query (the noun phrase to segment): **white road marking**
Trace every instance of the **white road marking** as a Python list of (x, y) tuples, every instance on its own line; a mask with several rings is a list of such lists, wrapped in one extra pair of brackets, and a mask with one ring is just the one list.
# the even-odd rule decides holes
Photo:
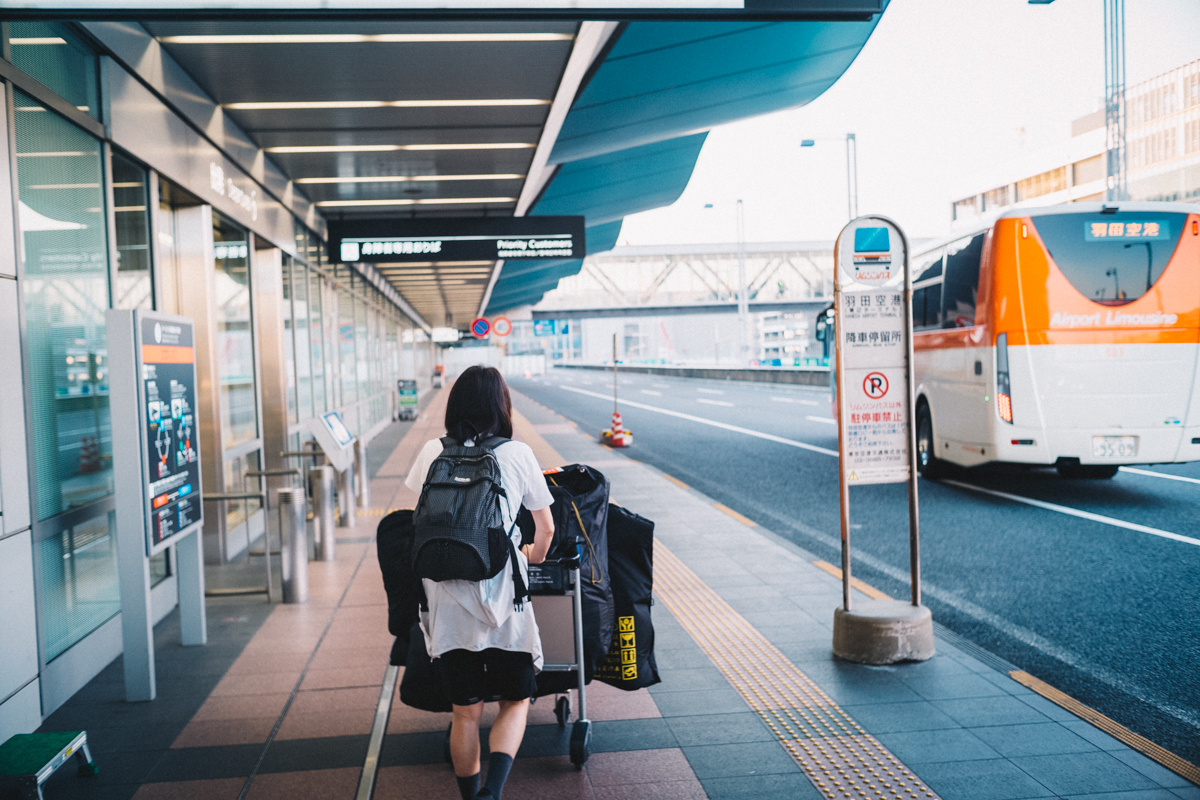
[[(802, 442), (761, 432), (684, 413), (632, 401), (624, 400), (625, 405), (674, 417), (774, 442), (834, 457), (838, 455), (836, 451)], [(608, 401), (612, 400), (610, 396), (569, 386), (563, 386), (562, 389)]]
[(1113, 526), (1140, 532), (1193, 545), (1200, 546), (1200, 539), (1194, 538), (1147, 526), (1048, 502), (981, 487), (953, 480), (943, 480), (944, 483), (972, 491), (987, 494), (1020, 503)]
[(808, 415), (806, 419), (810, 421), (837, 426), (837, 420), (832, 418)]
[(696, 391), (707, 394), (721, 395), (725, 394), (723, 390), (715, 390), (702, 388), (698, 388)]
[(819, 404), (817, 401), (800, 399), (796, 399), (784, 397), (774, 397), (774, 396), (769, 399), (776, 402), (800, 404), (811, 406), (818, 406)]
[(731, 402), (716, 400), (712, 400), (704, 398), (698, 398), (695, 402), (706, 404), (725, 407), (732, 407), (735, 405)]
[(652, 384), (655, 388), (662, 389), (668, 389), (672, 388), (668, 385), (660, 384)]
[(1141, 475), (1196, 484), (1200, 484), (1200, 479), (1193, 478), (1129, 467), (1119, 467), (1120, 471)]
[(658, 391), (642, 389), (640, 393), (655, 396), (662, 396), (662, 393)]

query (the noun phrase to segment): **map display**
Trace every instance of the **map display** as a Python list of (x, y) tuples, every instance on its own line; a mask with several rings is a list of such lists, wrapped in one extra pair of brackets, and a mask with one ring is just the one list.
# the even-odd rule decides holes
[(200, 494), (199, 436), (196, 426), (197, 405), (193, 329), (190, 323), (164, 321), (149, 315), (139, 315), (142, 418), (144, 426), (146, 492), (150, 550), (157, 551), (173, 537), (202, 521), (202, 501)]

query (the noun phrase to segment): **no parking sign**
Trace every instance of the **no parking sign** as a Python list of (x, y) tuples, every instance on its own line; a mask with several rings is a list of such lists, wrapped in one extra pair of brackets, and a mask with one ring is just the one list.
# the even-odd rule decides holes
[(478, 338), (482, 338), (487, 337), (491, 329), (491, 326), (487, 319), (480, 317), (482, 318), (476, 318), (471, 324), (471, 332)]

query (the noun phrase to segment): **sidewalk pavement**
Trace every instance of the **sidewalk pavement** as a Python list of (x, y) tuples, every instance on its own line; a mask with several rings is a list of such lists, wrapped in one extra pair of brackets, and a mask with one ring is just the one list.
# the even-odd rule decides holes
[[(940, 637), (937, 656), (925, 663), (872, 668), (833, 661), (830, 650), (833, 608), (840, 603), (840, 581), (814, 565), (812, 556), (652, 468), (605, 448), (550, 411), (517, 394), (516, 436), (528, 442), (544, 466), (586, 461), (610, 477), (614, 501), (656, 521), (656, 652), (663, 683), (628, 694), (594, 681), (588, 688), (589, 717), (594, 721), (591, 760), (578, 772), (567, 760), (569, 730), (555, 725), (550, 697), (538, 702), (505, 794), (510, 800), (754, 798), (882, 797), (1003, 798), (1090, 797), (1129, 800), (1200, 799), (1200, 789), (1014, 681), (986, 654)], [(390, 453), (370, 485), (373, 508), (359, 514), (357, 527), (338, 529), (338, 562), (310, 564), (310, 603), (269, 606), (260, 599), (210, 598), (208, 647), (182, 648), (174, 613), (156, 628), (159, 699), (153, 703), (124, 704), (120, 658), (47, 720), (43, 730), (87, 729), (101, 774), (84, 780), (63, 769), (47, 786), (47, 798), (254, 798), (354, 798), (391, 643), (386, 627), (386, 600), (373, 545), (374, 526), (389, 509), (412, 506), (416, 499), (402, 481), (423, 442), (440, 435), (446, 392), (440, 392)], [(374, 797), (455, 800), (458, 792), (441, 752), (449, 717), (412, 710), (395, 701), (388, 721)]]

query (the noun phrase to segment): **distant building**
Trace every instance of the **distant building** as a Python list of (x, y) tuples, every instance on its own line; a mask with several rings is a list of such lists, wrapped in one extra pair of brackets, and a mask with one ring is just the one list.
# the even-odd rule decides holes
[[(1189, 63), (1126, 89), (1126, 124), (1128, 193), (1131, 200), (1183, 201), (1200, 196), (1200, 59)], [(954, 222), (964, 224), (1012, 207), (1104, 200), (1106, 183), (1105, 113), (1102, 109), (1072, 122), (1072, 139), (1028, 156), (1017, 169), (1012, 170), (1013, 180), (953, 202), (951, 211)]]

